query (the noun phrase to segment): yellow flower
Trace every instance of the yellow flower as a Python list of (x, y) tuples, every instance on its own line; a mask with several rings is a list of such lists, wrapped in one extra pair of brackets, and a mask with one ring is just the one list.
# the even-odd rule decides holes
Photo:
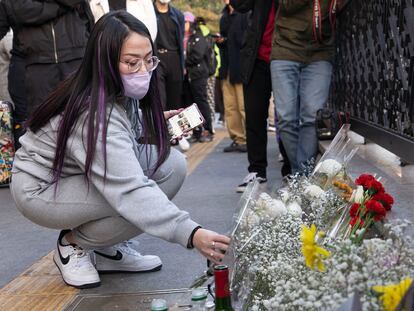
[(385, 310), (388, 311), (394, 311), (397, 307), (401, 300), (404, 296), (410, 286), (413, 280), (409, 278), (405, 278), (398, 284), (392, 284), (384, 286), (374, 286), (373, 288), (377, 293), (381, 294), (380, 299), (382, 303)]
[[(323, 263), (323, 259), (330, 257), (330, 252), (321, 247), (316, 243), (315, 239), (317, 232), (317, 227), (313, 224), (310, 228), (302, 224), (301, 238), (302, 242), (302, 246), (301, 250), (305, 259), (306, 266), (313, 270), (316, 267), (319, 271), (323, 272), (325, 271), (325, 267)], [(319, 235), (323, 234), (322, 232), (318, 232)]]

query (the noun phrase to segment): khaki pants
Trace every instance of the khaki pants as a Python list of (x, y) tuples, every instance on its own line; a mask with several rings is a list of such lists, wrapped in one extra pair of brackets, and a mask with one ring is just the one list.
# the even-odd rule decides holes
[(245, 117), (244, 101), (243, 92), (243, 86), (241, 83), (237, 84), (231, 84), (228, 78), (225, 80), (223, 80), (223, 96), (225, 115), (225, 120), (229, 134), (231, 139), (238, 144), (246, 144)]

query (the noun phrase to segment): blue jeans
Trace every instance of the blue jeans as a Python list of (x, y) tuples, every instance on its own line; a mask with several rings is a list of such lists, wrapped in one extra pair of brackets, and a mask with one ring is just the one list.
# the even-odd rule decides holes
[(332, 63), (325, 61), (318, 61), (307, 64), (293, 61), (275, 60), (271, 62), (272, 87), (274, 95), (276, 111), (279, 121), (279, 127), (280, 135), (291, 165), (293, 173), (301, 171), (306, 163), (317, 155), (318, 147), (318, 143), (316, 131), (316, 114), (319, 109), (323, 108), (328, 98), (332, 72)]

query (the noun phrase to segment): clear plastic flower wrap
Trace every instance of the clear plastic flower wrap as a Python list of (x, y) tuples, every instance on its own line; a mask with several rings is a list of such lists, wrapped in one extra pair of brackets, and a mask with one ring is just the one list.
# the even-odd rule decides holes
[(346, 198), (351, 196), (354, 185), (351, 178), (348, 175), (346, 171), (346, 166), (356, 153), (358, 149), (347, 135), (350, 129), (350, 124), (344, 124), (341, 128), (315, 167), (311, 175), (315, 183), (325, 190), (330, 188), (334, 188)]
[(254, 230), (260, 222), (260, 217), (257, 213), (256, 204), (261, 193), (260, 183), (256, 182), (249, 183), (237, 205), (233, 217), (233, 221), (228, 233), (231, 239), (231, 241), (223, 261), (229, 268), (230, 275), (230, 283), (233, 305), (234, 310), (242, 310), (246, 300), (250, 293), (251, 284), (250, 279), (246, 277), (249, 267), (246, 261), (241, 258), (247, 254), (244, 251), (246, 246), (255, 238), (259, 232)]

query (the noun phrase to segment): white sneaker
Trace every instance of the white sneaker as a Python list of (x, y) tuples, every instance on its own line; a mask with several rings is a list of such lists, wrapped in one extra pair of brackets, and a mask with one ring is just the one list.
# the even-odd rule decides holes
[(183, 152), (188, 151), (190, 148), (190, 144), (187, 140), (187, 139), (182, 138), (184, 139), (179, 140), (178, 142), (180, 147)]
[(78, 246), (74, 245), (61, 245), (61, 239), (68, 231), (62, 231), (57, 242), (57, 249), (55, 250), (53, 258), (54, 262), (60, 271), (63, 279), (66, 284), (77, 288), (92, 288), (100, 285), (100, 279), (97, 271), (91, 261), (89, 253)]
[(257, 176), (257, 173), (255, 172), (251, 172), (244, 178), (241, 184), (237, 186), (236, 191), (238, 193), (243, 193), (249, 183), (255, 181), (253, 180), (257, 180), (260, 184), (267, 182), (267, 179), (263, 177)]
[(100, 272), (104, 272), (108, 273), (113, 272), (151, 272), (160, 270), (162, 266), (162, 262), (158, 256), (148, 255), (142, 255), (130, 246), (136, 242), (126, 241), (107, 248), (95, 250), (96, 269)]

